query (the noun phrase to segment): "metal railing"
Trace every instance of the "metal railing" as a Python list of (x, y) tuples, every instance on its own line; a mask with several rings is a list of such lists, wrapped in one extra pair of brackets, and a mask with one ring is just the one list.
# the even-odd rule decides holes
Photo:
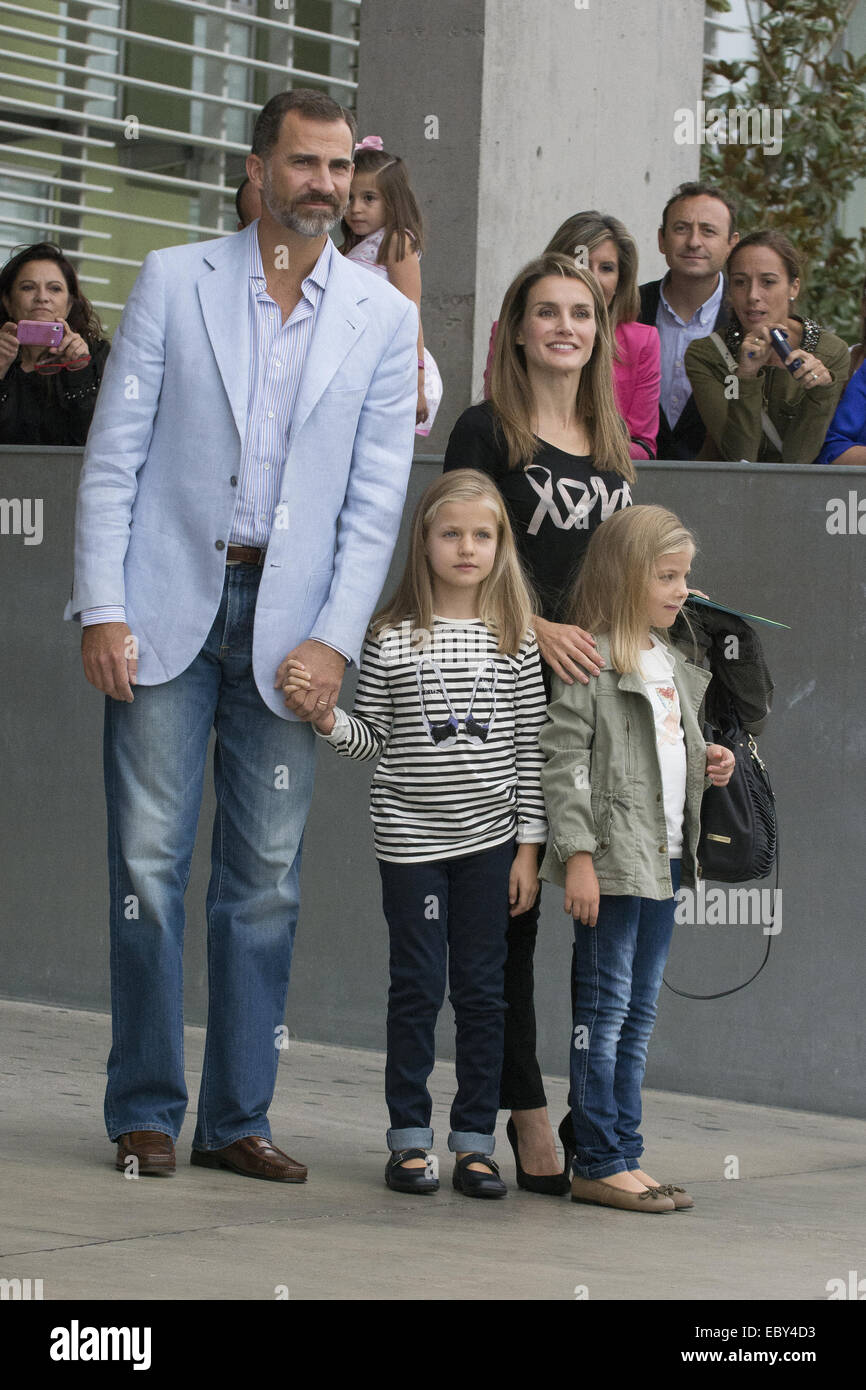
[(292, 86), (316, 86), (351, 108), (355, 103), (360, 0), (333, 0), (331, 30), (318, 29), (307, 22), (310, 0), (151, 0), (146, 27), (136, 21), (141, 8), (131, 0), (0, 0), (0, 59), (5, 75), (0, 111), (0, 261), (16, 246), (35, 240), (54, 240), (79, 264), (83, 288), (97, 308), (113, 315), (126, 298), (136, 269), (151, 248), (235, 231), (234, 199), (256, 114), (271, 94)]

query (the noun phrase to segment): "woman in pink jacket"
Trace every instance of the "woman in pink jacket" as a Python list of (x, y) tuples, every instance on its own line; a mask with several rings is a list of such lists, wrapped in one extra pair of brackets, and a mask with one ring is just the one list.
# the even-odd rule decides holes
[[(631, 458), (638, 461), (655, 457), (660, 389), (660, 345), (657, 329), (636, 321), (640, 306), (637, 278), (638, 257), (636, 244), (622, 223), (614, 217), (593, 210), (578, 213), (567, 219), (555, 233), (544, 252), (567, 255), (592, 271), (600, 283), (614, 331), (615, 345), (613, 380), (616, 405), (628, 428)], [(484, 384), (485, 398), (489, 397), (489, 379), (497, 327), (495, 322), (492, 327)]]

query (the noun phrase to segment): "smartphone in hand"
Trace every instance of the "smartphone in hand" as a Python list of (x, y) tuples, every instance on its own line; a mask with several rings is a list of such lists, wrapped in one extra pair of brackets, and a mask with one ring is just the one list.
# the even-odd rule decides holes
[(51, 347), (58, 347), (64, 338), (64, 328), (62, 323), (27, 320), (20, 320), (17, 325), (16, 334), (18, 343)]

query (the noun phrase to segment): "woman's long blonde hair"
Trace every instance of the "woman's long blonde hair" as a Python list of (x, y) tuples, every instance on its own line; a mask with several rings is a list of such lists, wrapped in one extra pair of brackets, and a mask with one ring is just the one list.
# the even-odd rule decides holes
[(611, 470), (633, 484), (637, 476), (629, 455), (629, 437), (614, 400), (612, 373), (613, 338), (603, 294), (595, 276), (566, 256), (546, 253), (524, 267), (508, 287), (500, 311), (490, 378), (490, 399), (507, 447), (509, 469), (526, 468), (541, 446), (532, 429), (534, 402), (523, 349), (517, 342), (531, 288), (542, 278), (557, 275), (578, 281), (589, 289), (592, 297), (596, 331), (592, 354), (581, 372), (576, 394), (576, 412), (589, 434), (596, 469)]
[(530, 627), (534, 609), (533, 597), (520, 563), (506, 509), (499, 489), (486, 474), (474, 469), (458, 469), (443, 474), (427, 488), (416, 507), (412, 520), (406, 565), (394, 596), (374, 615), (370, 630), (377, 636), (385, 627), (395, 627), (408, 620), (413, 627), (431, 631), (433, 626), (433, 593), (430, 569), (426, 553), (427, 536), (442, 505), (457, 502), (483, 502), (489, 505), (496, 517), (497, 543), (494, 563), (490, 574), (481, 582), (479, 596), (479, 617), (496, 636), (500, 652), (516, 654)]
[[(640, 666), (640, 643), (646, 632), (646, 602), (648, 585), (655, 577), (655, 566), (660, 557), (684, 550), (696, 551), (697, 545), (693, 535), (671, 511), (656, 505), (636, 505), (616, 512), (599, 525), (592, 534), (573, 593), (567, 619), (595, 635), (609, 634), (612, 666), (621, 673), (637, 671)], [(662, 640), (669, 641), (668, 632), (663, 629), (653, 629)]]

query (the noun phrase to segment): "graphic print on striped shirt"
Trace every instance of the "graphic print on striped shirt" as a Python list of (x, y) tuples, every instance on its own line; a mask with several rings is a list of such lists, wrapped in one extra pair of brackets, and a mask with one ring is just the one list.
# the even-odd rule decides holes
[(533, 634), (528, 634), (515, 656), (498, 652), (495, 636), (479, 621), (435, 620), (429, 643), (394, 643), (392, 629), (365, 641), (353, 713), (335, 709), (335, 725), (327, 739), (341, 755), (358, 760), (380, 758), (371, 784), (371, 813), (377, 857), (390, 862), (422, 862), (470, 854), (499, 845), (516, 835), (518, 842), (544, 843), (548, 829), (539, 775), (544, 761), (537, 738), (547, 716), (539, 653)]

